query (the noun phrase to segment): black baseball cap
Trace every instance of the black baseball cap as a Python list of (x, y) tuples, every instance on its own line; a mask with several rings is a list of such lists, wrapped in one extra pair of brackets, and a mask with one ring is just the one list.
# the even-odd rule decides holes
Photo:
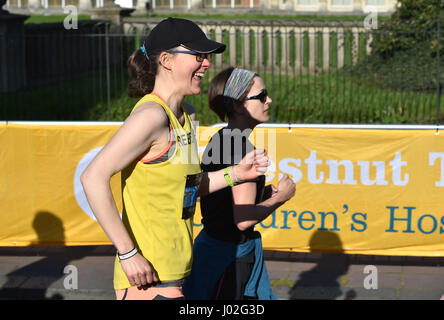
[(208, 39), (203, 31), (193, 22), (189, 20), (178, 18), (172, 18), (170, 17), (163, 20), (153, 28), (144, 42), (145, 49), (148, 54), (170, 49), (181, 46), (199, 53), (222, 53), (226, 47), (224, 44)]

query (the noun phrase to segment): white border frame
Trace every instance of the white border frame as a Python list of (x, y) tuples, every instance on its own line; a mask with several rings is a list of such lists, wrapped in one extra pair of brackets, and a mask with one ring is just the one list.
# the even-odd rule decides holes
[[(302, 124), (294, 123), (296, 124), (288, 123), (262, 123), (256, 127), (275, 128), (285, 128), (289, 129), (306, 128), (329, 129), (366, 129), (373, 130), (377, 129), (384, 130), (437, 130), (435, 131), (444, 130), (444, 125), (421, 125), (417, 124), (407, 125), (403, 125), (369, 124)], [(122, 125), (124, 121), (0, 121), (0, 124), (41, 125), (47, 125), (51, 126), (60, 125), (77, 125), (81, 126), (94, 125)], [(223, 122), (208, 126), (211, 127), (222, 127), (227, 125), (227, 123)]]
[[(373, 124), (369, 125), (365, 124), (295, 124), (287, 123), (289, 124), (281, 123), (262, 123), (256, 127), (275, 128), (283, 128), (292, 129), (305, 128), (328, 129), (357, 129), (380, 130), (435, 130), (439, 133), (439, 130), (444, 130), (444, 125), (397, 125)], [(216, 123), (210, 127), (219, 127), (226, 126), (228, 123)]]
[(31, 125), (62, 125), (60, 126), (67, 125), (77, 125), (81, 126), (92, 125), (122, 125), (124, 121), (0, 121), (0, 124), (5, 124), (6, 122), (6, 125), (10, 124)]

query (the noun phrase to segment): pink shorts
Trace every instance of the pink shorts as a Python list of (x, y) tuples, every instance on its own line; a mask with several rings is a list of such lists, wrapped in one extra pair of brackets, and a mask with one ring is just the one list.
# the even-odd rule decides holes
[(116, 299), (119, 300), (181, 300), (185, 298), (182, 291), (182, 286), (169, 286), (165, 287), (161, 286), (144, 286), (138, 287), (134, 286), (129, 288), (120, 290), (116, 290)]

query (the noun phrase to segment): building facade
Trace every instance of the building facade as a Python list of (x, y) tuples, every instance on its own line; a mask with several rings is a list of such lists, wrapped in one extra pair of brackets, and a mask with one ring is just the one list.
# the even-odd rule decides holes
[[(134, 8), (140, 10), (152, 9), (153, 10), (187, 10), (206, 9), (206, 12), (219, 9), (247, 9), (261, 11), (273, 10), (280, 11), (287, 13), (304, 14), (331, 15), (359, 15), (371, 12), (376, 12), (384, 14), (391, 14), (396, 8), (397, 0), (115, 0), (116, 5), (126, 8)], [(59, 9), (70, 5), (75, 6), (80, 9), (95, 8), (100, 8), (105, 6), (108, 0), (7, 0), (5, 9), (31, 9)]]

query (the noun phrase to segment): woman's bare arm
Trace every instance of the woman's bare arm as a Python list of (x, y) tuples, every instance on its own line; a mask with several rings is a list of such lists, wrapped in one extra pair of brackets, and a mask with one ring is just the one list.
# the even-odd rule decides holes
[[(265, 173), (269, 164), (269, 159), (265, 150), (263, 149), (256, 149), (246, 154), (240, 163), (234, 166), (230, 167), (228, 173), (231, 181), (236, 182), (251, 180)], [(201, 185), (199, 191), (199, 195), (202, 196), (219, 190), (228, 186), (228, 184), (224, 176), (225, 168), (217, 171), (203, 173)]]
[(234, 220), (239, 230), (243, 231), (260, 222), (266, 218), (275, 210), (295, 195), (295, 185), (289, 177), (285, 175), (279, 182), (278, 188), (272, 195), (272, 196), (258, 204), (255, 204), (256, 194), (256, 183), (250, 182), (238, 185), (232, 188), (233, 198), (234, 203), (233, 206)]
[[(90, 206), (99, 223), (120, 254), (126, 253), (134, 248), (134, 245), (120, 218), (119, 213), (111, 192), (110, 183), (111, 177), (137, 159), (150, 148), (150, 147), (162, 133), (164, 129), (168, 130), (167, 117), (161, 106), (149, 103), (144, 106), (140, 106), (136, 111), (129, 116), (121, 127), (107, 144), (90, 164), (81, 176), (81, 181)], [(128, 280), (132, 281), (131, 276), (127, 272)]]

